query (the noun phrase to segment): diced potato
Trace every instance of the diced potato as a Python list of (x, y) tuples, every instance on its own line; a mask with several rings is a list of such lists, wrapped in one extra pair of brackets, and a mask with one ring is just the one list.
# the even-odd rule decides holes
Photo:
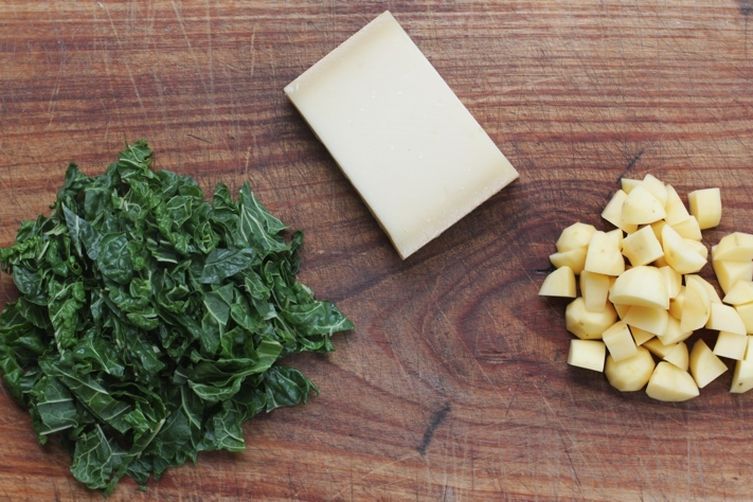
[(723, 291), (726, 293), (739, 281), (750, 281), (753, 277), (753, 262), (749, 261), (744, 262), (713, 260), (712, 265), (718, 281)]
[(583, 340), (573, 339), (570, 343), (568, 358), (568, 364), (574, 366), (599, 372), (603, 372), (606, 353), (606, 348), (603, 342), (594, 340)]
[(647, 174), (642, 181), (641, 185), (647, 190), (665, 207), (667, 200), (667, 190), (665, 184), (657, 178), (651, 174)]
[(673, 317), (669, 316), (668, 318), (667, 327), (663, 334), (658, 335), (658, 337), (664, 345), (671, 345), (685, 340), (692, 335), (692, 331), (682, 332), (680, 325), (680, 321)]
[(708, 257), (709, 252), (705, 245), (701, 242), (690, 239), (683, 238), (683, 242), (686, 247), (691, 250), (695, 252), (702, 258), (706, 260)]
[(749, 391), (753, 386), (753, 360), (744, 359), (737, 361), (733, 374), (730, 390), (731, 393), (743, 393)]
[(698, 281), (691, 281), (686, 286), (684, 292), (684, 298), (681, 315), (681, 331), (686, 332), (692, 332), (705, 326), (710, 316), (711, 305), (708, 293), (703, 285)]
[(706, 263), (706, 259), (701, 256), (687, 244), (693, 241), (682, 238), (670, 225), (665, 225), (662, 231), (662, 240), (664, 252), (664, 257), (667, 263), (678, 272), (682, 274), (686, 274), (698, 272)]
[(594, 234), (587, 250), (585, 265), (584, 270), (611, 276), (619, 276), (625, 269), (624, 259), (620, 251), (622, 236), (622, 231), (618, 229), (607, 233), (598, 231)]
[(593, 225), (577, 222), (562, 230), (561, 234), (556, 243), (557, 252), (563, 252), (588, 246), (593, 235), (596, 231), (596, 229)]
[(748, 343), (748, 336), (723, 331), (719, 333), (713, 351), (717, 356), (738, 360), (741, 360), (745, 358), (746, 351)]
[(713, 330), (724, 331), (741, 335), (746, 335), (746, 328), (743, 320), (735, 308), (721, 303), (711, 303), (710, 307), (710, 316), (705, 328)]
[(633, 188), (624, 201), (622, 209), (622, 223), (641, 225), (646, 224), (650, 224), (664, 218), (666, 214), (663, 203), (657, 199), (654, 195), (642, 184)]
[(602, 312), (591, 312), (586, 309), (585, 304), (582, 297), (578, 297), (566, 307), (566, 329), (579, 338), (584, 339), (600, 339), (603, 332), (617, 320), (617, 316), (614, 309), (611, 305), (607, 304)]
[(657, 260), (652, 264), (658, 268), (665, 266), (669, 266), (664, 256), (663, 256)]
[(746, 332), (749, 334), (753, 333), (753, 303), (749, 303), (742, 305), (737, 305), (735, 309), (742, 320), (745, 327)]
[(681, 237), (696, 241), (701, 241), (702, 239), (701, 229), (697, 220), (694, 216), (690, 216), (685, 219), (671, 225), (673, 228)]
[(658, 268), (664, 275), (666, 282), (668, 295), (670, 299), (676, 298), (679, 294), (681, 290), (682, 286), (682, 280), (683, 276), (679, 273), (669, 266), (665, 266)]
[(698, 396), (699, 392), (697, 385), (689, 373), (680, 369), (668, 362), (663, 361), (658, 364), (649, 380), (646, 390), (647, 395), (654, 399), (667, 402), (678, 402), (685, 401)]
[(711, 303), (722, 303), (722, 301), (713, 285), (707, 281), (703, 277), (694, 274), (690, 274), (685, 276), (686, 283), (695, 281), (705, 288)]
[(741, 280), (737, 280), (734, 284), (728, 291), (723, 300), (725, 303), (733, 305), (740, 305), (753, 302), (753, 281)]
[(637, 352), (637, 348), (629, 328), (624, 321), (619, 321), (603, 332), (602, 339), (606, 346), (610, 354), (615, 361), (620, 361), (632, 356)]
[[(662, 245), (662, 232), (663, 228), (666, 224), (665, 220), (659, 220), (659, 221), (652, 223), (650, 226), (656, 238), (660, 245)], [(662, 248), (662, 256), (656, 259), (659, 260), (663, 258), (663, 246)]]
[(671, 316), (679, 320), (681, 319), (682, 314), (682, 310), (684, 306), (685, 296), (685, 286), (682, 286), (679, 292), (676, 297), (671, 299), (670, 302), (669, 312)]
[(631, 233), (637, 229), (637, 225), (625, 223), (622, 218), (622, 209), (624, 202), (627, 198), (627, 194), (623, 190), (618, 190), (609, 201), (601, 214), (602, 218), (604, 219), (619, 229), (623, 230), (627, 233)]
[(640, 346), (652, 339), (655, 335), (639, 328), (635, 327), (631, 327), (631, 331), (636, 345)]
[(696, 190), (688, 194), (690, 213), (697, 218), (701, 229), (706, 229), (718, 226), (720, 222), (722, 213), (721, 197), (719, 188), (710, 188), (708, 189)]
[(587, 248), (577, 248), (567, 251), (554, 253), (549, 256), (550, 261), (556, 268), (569, 267), (576, 274), (580, 274), (584, 268), (587, 252)]
[(576, 298), (576, 288), (575, 275), (569, 266), (559, 268), (547, 275), (539, 291), (539, 296), (563, 297)]
[(636, 186), (640, 184), (641, 184), (641, 180), (625, 178), (621, 178), (621, 187), (623, 191), (627, 194)]
[(625, 317), (630, 309), (630, 305), (612, 304), (610, 303), (615, 310), (618, 316), (621, 321)]
[(617, 362), (612, 356), (608, 356), (606, 361), (605, 374), (610, 384), (619, 391), (624, 392), (638, 391), (646, 385), (654, 370), (655, 364), (651, 355), (645, 348), (638, 348), (633, 356)]
[(633, 266), (647, 265), (663, 256), (663, 250), (661, 245), (655, 236), (651, 226), (645, 226), (624, 238), (622, 244), (622, 254), (629, 259)]
[(653, 338), (644, 343), (642, 346), (658, 357), (663, 359), (667, 354), (671, 353), (674, 348), (676, 344), (672, 345), (666, 345), (662, 344), (658, 338)]
[(665, 276), (658, 268), (650, 266), (638, 266), (625, 271), (617, 278), (610, 290), (609, 299), (612, 303), (646, 307), (653, 307), (663, 309), (669, 309), (669, 298)]
[(665, 209), (666, 215), (665, 219), (668, 224), (672, 225), (682, 221), (689, 217), (690, 215), (680, 197), (671, 185), (666, 185), (667, 197), (667, 201), (665, 205)]
[(597, 312), (603, 310), (605, 307), (610, 286), (613, 282), (614, 278), (606, 275), (590, 272), (584, 270), (579, 277), (580, 288), (587, 310)]
[(631, 328), (636, 327), (657, 335), (663, 334), (666, 331), (669, 320), (669, 316), (667, 311), (663, 309), (647, 307), (632, 306), (623, 319)]
[(753, 260), (753, 235), (748, 233), (739, 232), (735, 232), (724, 237), (720, 240), (719, 244), (714, 247), (713, 260), (718, 261), (739, 261), (748, 262)]
[(715, 379), (727, 371), (727, 367), (711, 350), (704, 341), (699, 339), (695, 343), (691, 352), (689, 364), (690, 368), (690, 372), (699, 388), (703, 388)]
[(689, 367), (689, 354), (687, 346), (684, 342), (680, 342), (671, 346), (671, 347), (663, 358), (666, 361), (685, 371), (687, 371)]

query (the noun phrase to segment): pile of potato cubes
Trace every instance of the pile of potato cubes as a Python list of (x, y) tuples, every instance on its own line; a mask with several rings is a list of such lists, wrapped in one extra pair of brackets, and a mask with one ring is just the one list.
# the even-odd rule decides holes
[[(702, 240), (701, 231), (719, 225), (722, 213), (720, 190), (714, 187), (688, 193), (689, 211), (674, 188), (648, 174), (643, 180), (625, 179), (602, 213), (602, 217), (617, 228), (603, 233), (590, 224), (576, 223), (564, 229), (556, 243), (557, 252), (549, 257), (556, 270), (546, 277), (538, 294), (545, 296), (576, 298), (566, 307), (566, 328), (578, 338), (571, 340), (568, 364), (605, 373), (610, 384), (622, 392), (639, 391), (645, 386), (647, 395), (661, 401), (684, 401), (699, 395), (699, 390), (728, 370), (721, 357), (736, 360), (730, 392), (741, 393), (753, 388), (753, 297), (753, 235), (740, 232), (729, 234), (711, 249), (712, 266), (725, 297), (721, 298), (713, 285), (697, 274), (707, 263), (708, 251)], [(699, 337), (689, 352), (686, 342), (700, 328), (719, 331), (713, 350)], [(576, 276), (581, 295), (577, 295)]]

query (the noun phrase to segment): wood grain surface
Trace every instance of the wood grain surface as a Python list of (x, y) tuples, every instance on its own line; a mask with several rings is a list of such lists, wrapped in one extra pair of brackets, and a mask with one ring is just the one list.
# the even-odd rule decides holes
[[(729, 395), (729, 374), (708, 386), (692, 403), (669, 405), (613, 391), (600, 375), (567, 367), (563, 302), (539, 300), (536, 294), (560, 229), (577, 219), (602, 226), (597, 216), (621, 177), (653, 173), (685, 193), (694, 187), (721, 186), (725, 211), (722, 226), (705, 234), (712, 243), (731, 230), (753, 231), (753, 2), (749, 0), (582, 0), (241, 2), (115, 1), (49, 2), (6, 0), (0, 3), (0, 245), (12, 244), (18, 223), (48, 209), (68, 162), (75, 160), (89, 173), (98, 173), (126, 141), (147, 137), (156, 151), (158, 166), (195, 176), (206, 190), (220, 180), (236, 188), (249, 178), (259, 196), (283, 221), (306, 232), (302, 277), (321, 297), (332, 299), (355, 321), (358, 330), (335, 341), (337, 352), (325, 357), (297, 357), (294, 362), (319, 384), (322, 394), (305, 407), (280, 410), (246, 425), (247, 450), (239, 454), (203, 454), (198, 464), (172, 470), (142, 493), (132, 481), (121, 483), (111, 500), (570, 500), (751, 500), (753, 492), (753, 395)], [(383, 10), (389, 8), (517, 168), (522, 177), (405, 262), (401, 261), (355, 192), (282, 93), (283, 86)], [(102, 500), (76, 483), (68, 472), (69, 457), (59, 448), (37, 446), (27, 415), (0, 390), (0, 500)], [(3, 275), (0, 303), (15, 295), (8, 277)]]

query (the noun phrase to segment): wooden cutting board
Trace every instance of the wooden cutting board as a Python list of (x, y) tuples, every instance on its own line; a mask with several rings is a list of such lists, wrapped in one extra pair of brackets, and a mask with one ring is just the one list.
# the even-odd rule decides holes
[[(246, 426), (247, 450), (240, 454), (203, 454), (198, 465), (174, 469), (143, 493), (130, 480), (119, 485), (113, 500), (237, 500), (260, 499), (349, 500), (446, 500), (519, 499), (667, 500), (750, 499), (753, 488), (753, 395), (729, 395), (729, 373), (703, 390), (701, 398), (685, 404), (664, 404), (613, 391), (601, 376), (565, 365), (569, 337), (563, 326), (564, 302), (540, 300), (536, 295), (560, 229), (577, 220), (604, 226), (597, 216), (622, 176), (639, 177), (650, 172), (685, 192), (700, 187), (721, 186), (725, 212), (721, 227), (705, 234), (710, 243), (732, 230), (753, 231), (753, 4), (750, 0), (592, 0), (321, 2), (41, 2), (6, 0), (0, 4), (0, 245), (11, 245), (18, 223), (48, 209), (69, 160), (76, 160), (87, 173), (98, 173), (126, 141), (145, 136), (157, 151), (157, 165), (195, 176), (207, 191), (221, 180), (234, 188), (249, 179), (263, 202), (292, 227), (306, 231), (302, 278), (322, 297), (334, 300), (355, 322), (358, 330), (336, 340), (336, 352), (325, 357), (297, 357), (294, 362), (318, 383), (322, 394), (305, 407), (277, 411)], [(401, 262), (358, 196), (282, 93), (283, 86), (380, 12), (389, 8), (520, 172), (521, 178), (405, 262)], [(0, 500), (102, 500), (72, 480), (65, 451), (36, 445), (28, 417), (2, 390), (0, 400)], [(8, 276), (3, 274), (0, 303), (15, 297)]]

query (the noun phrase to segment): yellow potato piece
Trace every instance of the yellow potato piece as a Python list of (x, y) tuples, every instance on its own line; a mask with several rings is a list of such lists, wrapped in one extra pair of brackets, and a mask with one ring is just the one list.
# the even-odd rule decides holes
[(667, 327), (664, 333), (657, 336), (664, 345), (671, 345), (685, 340), (692, 335), (692, 331), (682, 331), (680, 323), (676, 318), (669, 316), (668, 318)]
[(609, 299), (612, 303), (634, 306), (651, 307), (663, 309), (669, 309), (669, 296), (665, 276), (658, 268), (651, 266), (637, 266), (622, 273), (615, 281), (610, 290)]
[(696, 190), (688, 194), (690, 213), (697, 218), (701, 229), (706, 229), (716, 227), (720, 222), (722, 214), (722, 208), (720, 190), (719, 188), (710, 188), (708, 189)]
[(624, 238), (622, 242), (622, 253), (630, 262), (632, 266), (647, 265), (662, 257), (664, 253), (661, 245), (654, 233), (651, 226), (645, 226)]
[(735, 305), (740, 305), (753, 302), (753, 281), (743, 280), (737, 280), (729, 290), (723, 299), (724, 303)]
[(587, 248), (577, 248), (568, 251), (555, 253), (549, 256), (550, 262), (557, 268), (565, 267), (566, 266), (572, 269), (575, 274), (580, 274), (584, 268), (587, 252)]
[(679, 320), (681, 319), (682, 311), (684, 306), (685, 296), (685, 286), (682, 286), (679, 292), (676, 297), (671, 299), (670, 302), (669, 312), (671, 316)]
[(583, 248), (587, 247), (596, 229), (593, 225), (577, 222), (562, 230), (561, 234), (555, 244), (558, 252), (565, 252), (574, 249)]
[(713, 351), (717, 356), (724, 357), (736, 360), (741, 360), (745, 358), (746, 351), (748, 343), (748, 336), (722, 331), (718, 336)]
[(732, 289), (738, 281), (750, 281), (753, 277), (753, 262), (749, 261), (741, 262), (732, 261), (714, 260), (712, 265), (718, 281), (723, 291), (726, 293)]
[(663, 273), (665, 278), (668, 295), (670, 299), (676, 298), (679, 294), (681, 290), (682, 286), (682, 282), (683, 276), (668, 265), (658, 268)]
[(733, 261), (748, 262), (753, 260), (753, 235), (748, 233), (739, 232), (735, 232), (724, 237), (720, 240), (719, 244), (712, 248), (713, 252), (713, 260), (724, 261)]
[(684, 292), (684, 298), (680, 320), (681, 322), (680, 329), (684, 332), (692, 332), (705, 326), (710, 316), (710, 311), (711, 305), (707, 290), (699, 281), (692, 281), (687, 283)]
[(563, 297), (576, 298), (576, 288), (575, 275), (569, 266), (559, 268), (547, 275), (539, 291), (539, 296)]
[(631, 331), (636, 345), (640, 346), (647, 342), (655, 337), (655, 335), (639, 328), (631, 327)]
[(731, 393), (743, 393), (748, 391), (753, 388), (753, 360), (744, 359), (744, 360), (737, 360), (733, 374), (730, 390)]
[(654, 399), (667, 402), (679, 402), (688, 400), (698, 396), (699, 392), (697, 385), (689, 373), (665, 361), (661, 361), (656, 367), (649, 380), (646, 390), (647, 395)]
[(642, 345), (653, 354), (662, 359), (673, 350), (676, 344), (672, 345), (666, 345), (662, 344), (658, 338), (652, 338), (646, 342)]
[(713, 330), (724, 331), (741, 335), (746, 335), (746, 327), (742, 318), (736, 309), (733, 307), (719, 303), (711, 303), (710, 308), (710, 316), (705, 328)]
[(701, 229), (697, 219), (693, 216), (688, 216), (687, 218), (671, 225), (672, 227), (681, 237), (696, 241), (701, 241), (702, 239)]
[(666, 331), (670, 316), (666, 310), (658, 308), (632, 306), (623, 319), (631, 328), (636, 327), (657, 335), (661, 335)]
[(599, 372), (603, 371), (606, 352), (605, 344), (601, 341), (589, 340), (583, 340), (573, 339), (570, 343), (570, 347), (568, 357), (568, 364), (574, 366)]
[(734, 308), (742, 320), (745, 327), (746, 333), (750, 334), (753, 333), (753, 303), (750, 303), (742, 305), (738, 305)]
[(711, 350), (704, 341), (699, 339), (695, 343), (691, 352), (689, 362), (690, 372), (698, 387), (702, 388), (727, 371), (727, 367)]
[(584, 301), (582, 297), (578, 297), (567, 306), (565, 314), (566, 324), (566, 329), (579, 338), (584, 339), (601, 339), (603, 332), (617, 321), (617, 315), (614, 309), (610, 304), (606, 304), (604, 310), (600, 312), (591, 312), (586, 309)]
[(651, 354), (643, 347), (637, 349), (634, 355), (628, 358), (618, 361), (615, 360), (611, 355), (607, 357), (605, 369), (605, 374), (609, 382), (613, 387), (622, 392), (629, 392), (641, 390), (646, 385), (654, 370), (655, 364)]
[(640, 225), (653, 223), (664, 218), (666, 215), (663, 202), (659, 201), (642, 183), (632, 189), (625, 199), (622, 209), (621, 222), (628, 224), (633, 224)]
[(627, 194), (631, 192), (634, 187), (640, 184), (641, 184), (641, 180), (636, 179), (622, 178), (621, 179), (621, 186), (622, 190)]
[(626, 224), (622, 219), (622, 208), (627, 195), (623, 190), (617, 190), (605, 207), (601, 214), (601, 217), (619, 229), (627, 233), (632, 233), (637, 229), (637, 225), (631, 224)]
[(620, 361), (634, 355), (638, 350), (630, 330), (624, 321), (618, 321), (602, 333), (602, 339), (608, 350), (612, 358), (616, 361)]
[(579, 277), (580, 290), (587, 310), (596, 312), (601, 311), (605, 308), (607, 300), (609, 289), (614, 281), (613, 277), (584, 270)]
[(586, 259), (584, 269), (590, 272), (598, 273), (611, 276), (619, 276), (625, 269), (624, 259), (620, 251), (622, 236), (622, 231), (618, 229), (607, 233), (598, 231), (593, 236), (587, 250)]
[(681, 222), (690, 216), (689, 212), (674, 188), (670, 185), (666, 185), (667, 199), (665, 206), (665, 211), (666, 215), (665, 219), (668, 224), (672, 225)]
[(700, 276), (693, 274), (685, 275), (685, 282), (696, 282), (702, 286), (706, 291), (708, 295), (709, 301), (712, 303), (722, 303), (722, 301), (713, 285)]
[(674, 344), (667, 352), (663, 358), (664, 360), (685, 371), (687, 371), (689, 367), (689, 354), (687, 346), (684, 342), (679, 342), (681, 343)]
[(678, 272), (682, 274), (686, 274), (698, 272), (706, 263), (706, 258), (701, 256), (691, 243), (697, 243), (694, 241), (682, 238), (670, 225), (665, 225), (662, 230), (662, 240), (664, 252), (664, 257), (667, 263)]

